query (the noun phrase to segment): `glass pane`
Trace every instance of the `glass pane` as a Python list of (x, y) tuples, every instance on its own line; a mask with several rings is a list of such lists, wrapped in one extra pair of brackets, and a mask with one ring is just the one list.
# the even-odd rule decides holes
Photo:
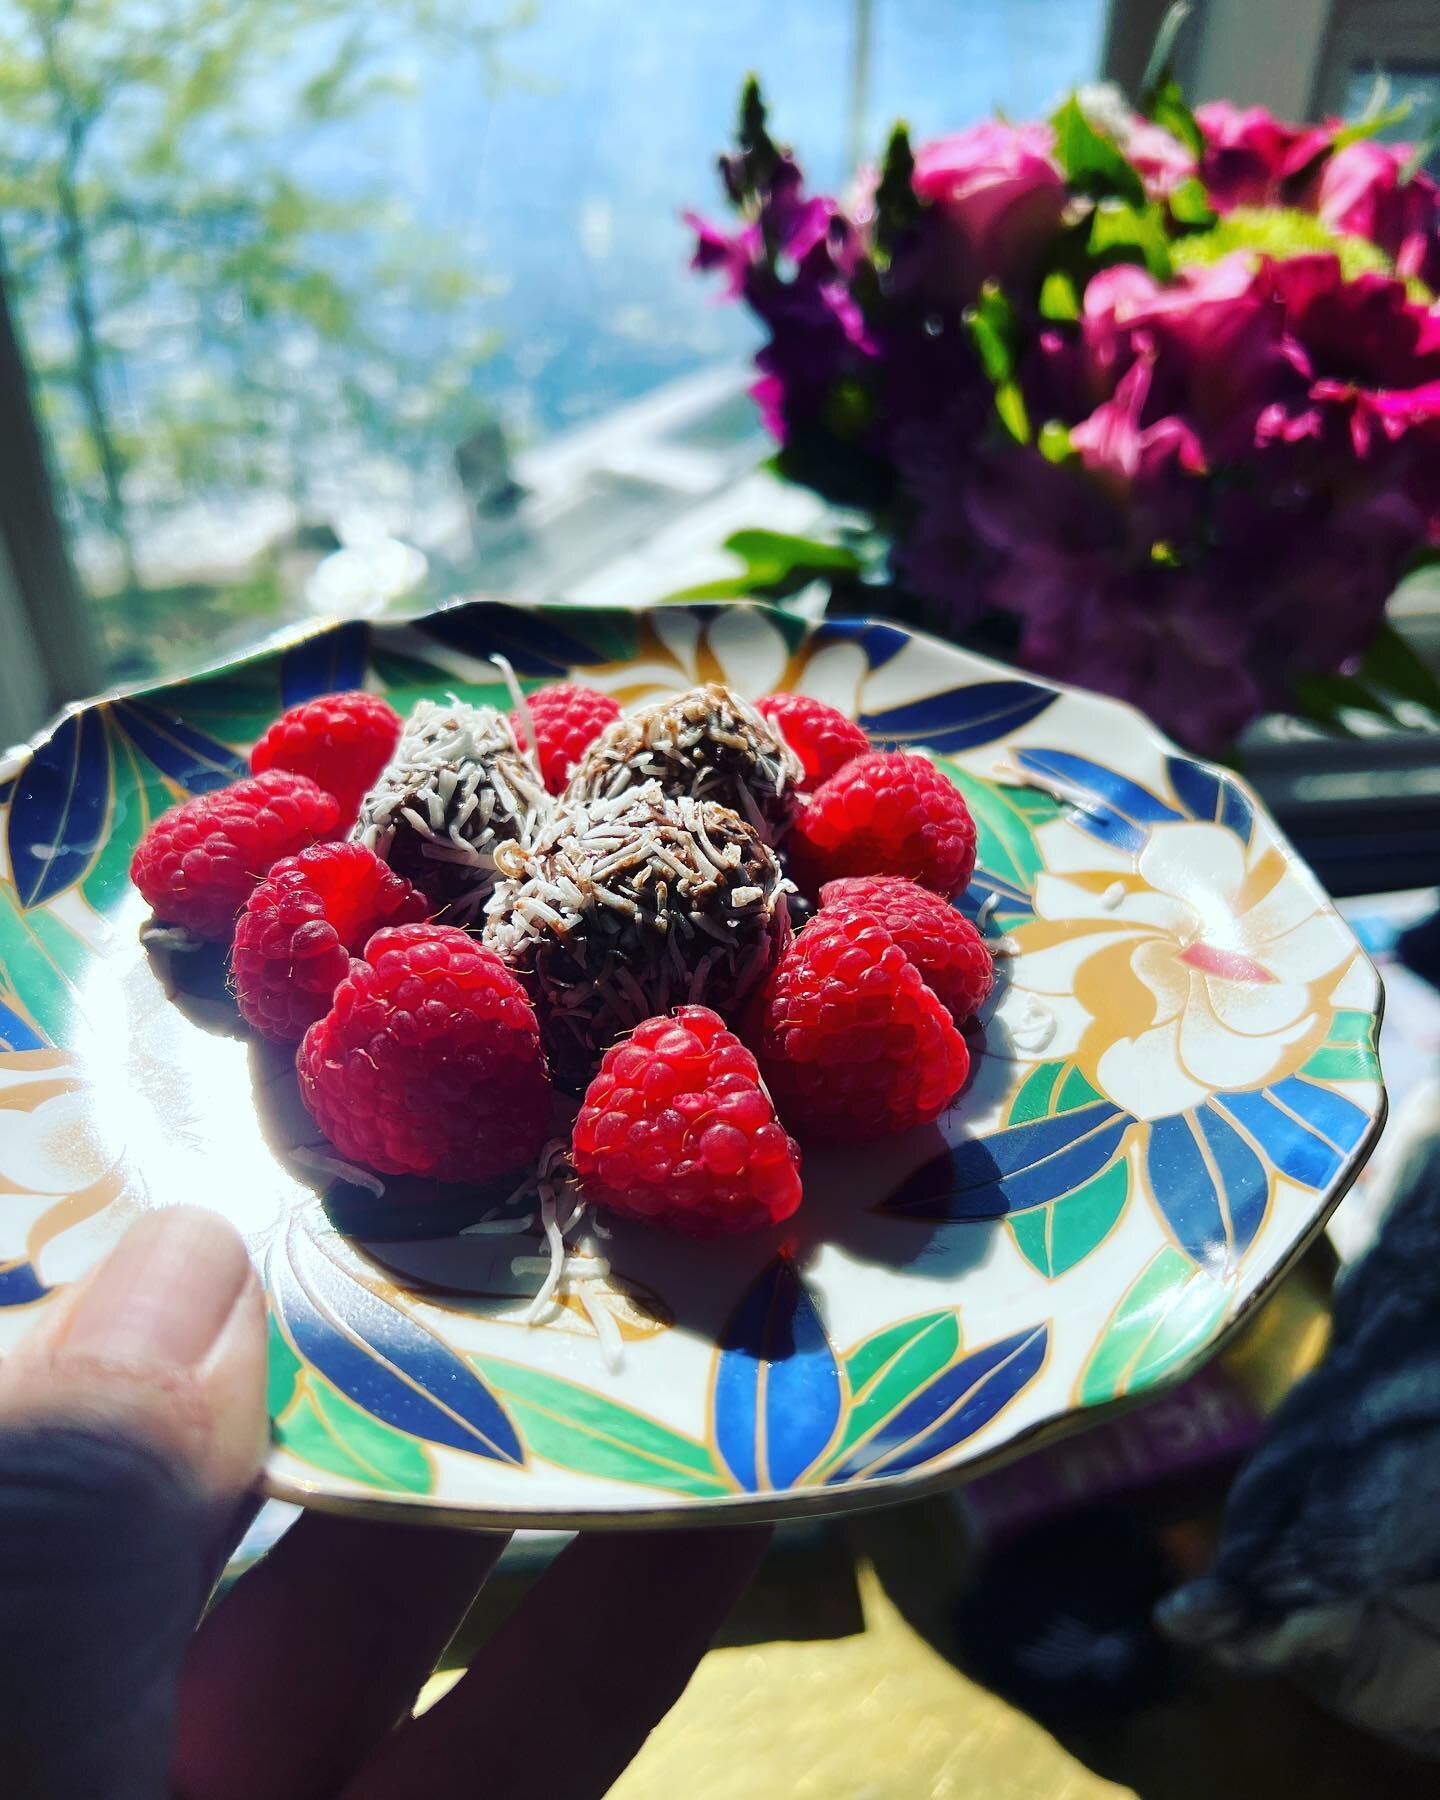
[(391, 0), (0, 0), (0, 242), (75, 549), (116, 681), (204, 662), (309, 611), (371, 611), (480, 585), (533, 593), (570, 592), (748, 474), (763, 451), (743, 389), (750, 326), (688, 273), (681, 209), (719, 210), (714, 169), (744, 73), (759, 69), (779, 132), (801, 144), (814, 181), (835, 187), (900, 113), (922, 134), (959, 126), (995, 107), (1031, 114), (1096, 67), (1104, 0), (739, 0), (720, 7), (659, 0)]
[[(1440, 113), (1440, 63), (1430, 67), (1418, 66), (1386, 67), (1381, 78), (1385, 108), (1405, 106), (1409, 109), (1406, 117), (1384, 127), (1377, 135), (1387, 141), (1410, 141), (1424, 134)], [(1377, 92), (1377, 73), (1372, 64), (1363, 69), (1353, 67), (1346, 81), (1343, 114), (1348, 119), (1360, 118), (1373, 103)], [(1431, 175), (1440, 177), (1440, 144), (1432, 144), (1424, 165)]]

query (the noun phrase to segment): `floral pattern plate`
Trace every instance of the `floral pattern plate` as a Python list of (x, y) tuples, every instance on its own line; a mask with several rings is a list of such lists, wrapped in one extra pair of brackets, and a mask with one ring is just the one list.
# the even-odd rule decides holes
[[(344, 624), (196, 679), (71, 710), (0, 785), (0, 1351), (145, 1208), (196, 1200), (234, 1219), (264, 1270), (272, 1317), (270, 1490), (312, 1505), (393, 1510), (476, 1526), (673, 1524), (869, 1505), (973, 1470), (1092, 1410), (1131, 1398), (1194, 1367), (1315, 1235), (1375, 1142), (1385, 1107), (1375, 1050), (1380, 984), (1345, 926), (1243, 785), (1175, 752), (1139, 715), (1115, 703), (1029, 681), (951, 647), (881, 623), (808, 623), (759, 607), (677, 607), (645, 612), (471, 603), (407, 625)], [(877, 741), (924, 750), (964, 792), (979, 822), (980, 866), (964, 904), (1000, 944), (1002, 980), (977, 1036), (973, 1081), (940, 1124), (862, 1151), (810, 1153), (803, 1211), (776, 1235), (704, 1247), (617, 1224), (605, 1280), (591, 1287), (622, 1340), (619, 1368), (575, 1294), (540, 1327), (523, 1322), (536, 1282), (533, 1238), (460, 1231), (504, 1195), (375, 1197), (294, 1154), (310, 1137), (288, 1059), (246, 1040), (214, 959), (141, 945), (145, 911), (126, 874), (136, 840), (159, 810), (242, 773), (246, 748), (283, 705), (363, 682), (405, 706), (440, 691), (504, 704), (494, 651), (534, 684), (574, 674), (631, 703), (714, 676), (755, 697), (781, 686), (814, 693), (860, 718)]]

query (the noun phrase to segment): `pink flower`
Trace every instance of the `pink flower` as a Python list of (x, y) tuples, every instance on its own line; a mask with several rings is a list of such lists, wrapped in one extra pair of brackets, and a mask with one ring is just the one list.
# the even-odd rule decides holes
[(1238, 206), (1255, 206), (1282, 202), (1284, 185), (1327, 147), (1334, 128), (1301, 126), (1280, 121), (1262, 107), (1239, 109), (1228, 102), (1218, 101), (1198, 106), (1195, 116), (1207, 141), (1200, 172), (1216, 209), (1225, 213)]
[(1197, 173), (1196, 161), (1190, 150), (1168, 131), (1137, 114), (1126, 128), (1120, 141), (1126, 157), (1140, 175), (1148, 192), (1154, 197), (1164, 198)]
[(955, 135), (920, 146), (915, 153), (913, 184), (917, 196), (933, 205), (938, 231), (932, 273), (938, 297), (963, 305), (973, 299), (984, 279), (994, 279), (1004, 287), (1031, 274), (1057, 228), (1066, 200), (1065, 180), (1051, 156), (1053, 134), (1047, 125), (983, 122)]
[(1440, 287), (1440, 185), (1421, 171), (1402, 184), (1399, 174), (1409, 153), (1409, 146), (1383, 144), (1372, 139), (1347, 144), (1327, 159), (1320, 173), (1316, 209), (1321, 220), (1333, 230), (1360, 235), (1374, 243), (1392, 259), (1402, 277), (1416, 276), (1434, 291)]

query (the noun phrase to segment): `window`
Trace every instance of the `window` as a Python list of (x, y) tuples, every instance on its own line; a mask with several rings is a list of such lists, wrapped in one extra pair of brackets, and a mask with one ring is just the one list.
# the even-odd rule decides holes
[(0, 0), (0, 264), (58, 488), (58, 507), (98, 639), (102, 679), (130, 682), (213, 658), (311, 610), (367, 611), (480, 586), (563, 592), (751, 471), (761, 451), (739, 370), (751, 344), (739, 309), (717, 307), (687, 271), (681, 208), (719, 209), (713, 157), (726, 139), (743, 74), (759, 69), (780, 131), (802, 141), (816, 182), (838, 183), (900, 113), (922, 134), (960, 125), (996, 107), (1031, 113), (1098, 67), (1104, 0), (734, 0), (725, 7), (655, 0), (400, 0), (380, 9), (346, 0)]

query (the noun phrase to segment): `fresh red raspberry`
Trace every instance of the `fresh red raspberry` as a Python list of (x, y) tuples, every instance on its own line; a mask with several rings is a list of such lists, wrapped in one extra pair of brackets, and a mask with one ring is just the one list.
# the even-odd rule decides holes
[(305, 774), (338, 799), (342, 809), (342, 827), (353, 823), (362, 798), (374, 784), (397, 745), (403, 724), (397, 712), (382, 697), (359, 690), (321, 696), (290, 709), (270, 726), (251, 751), (251, 768), (257, 773), (274, 768)]
[(947, 1010), (885, 928), (872, 916), (859, 912), (831, 915), (822, 910), (801, 933), (775, 971), (761, 1012), (758, 1036), (760, 1065), (783, 1121), (798, 1134), (831, 1141), (863, 1142), (895, 1134), (940, 1115), (962, 1085), (970, 1067), (967, 1049)]
[(587, 1091), (574, 1127), (572, 1157), (587, 1197), (602, 1207), (699, 1238), (769, 1227), (793, 1215), (802, 1200), (798, 1147), (787, 1136), (761, 1083), (755, 1058), (711, 1009), (693, 1004), (640, 1023), (627, 1039), (608, 1050)]
[[(565, 787), (574, 764), (603, 729), (620, 716), (621, 708), (610, 696), (592, 688), (572, 683), (560, 683), (543, 688), (527, 696), (527, 704), (539, 743), (541, 774), (549, 792), (559, 794)], [(511, 724), (520, 748), (528, 748), (529, 740), (524, 718), (518, 709), (511, 714)]]
[(131, 879), (161, 920), (184, 926), (200, 937), (221, 942), (230, 940), (236, 915), (254, 887), (276, 861), (335, 834), (340, 827), (340, 808), (333, 796), (302, 775), (274, 770), (195, 798), (161, 815), (143, 836), (131, 863)]
[(859, 725), (837, 709), (809, 696), (778, 691), (758, 701), (757, 710), (776, 727), (805, 768), (804, 789), (812, 789), (825, 781), (849, 761), (870, 751), (869, 739)]
[(851, 877), (827, 883), (820, 891), (820, 903), (825, 916), (864, 912), (880, 921), (960, 1025), (976, 1013), (990, 993), (994, 982), (994, 962), (983, 938), (970, 919), (936, 893), (900, 876)]
[(792, 829), (788, 844), (794, 877), (805, 890), (814, 892), (826, 881), (847, 876), (884, 874), (905, 876), (950, 898), (964, 890), (975, 863), (976, 826), (958, 790), (922, 755), (904, 752), (871, 753), (850, 761), (817, 789)]
[(514, 1173), (533, 1161), (547, 1132), (552, 1102), (534, 1012), (520, 985), (499, 958), (458, 927), (413, 923), (379, 930), (336, 990), (331, 1010), (309, 1027), (296, 1058), (301, 1094), (321, 1129), (342, 1157), (381, 1173), (422, 1175), (449, 1182), (472, 1181)]
[(233, 982), (240, 1013), (252, 1027), (273, 1041), (298, 1043), (308, 1026), (329, 1009), (336, 988), (350, 971), (351, 960), (382, 927), (424, 920), (432, 909), (427, 899), (364, 845), (348, 842), (319, 844), (277, 863), (251, 894), (237, 922), (232, 957)]

